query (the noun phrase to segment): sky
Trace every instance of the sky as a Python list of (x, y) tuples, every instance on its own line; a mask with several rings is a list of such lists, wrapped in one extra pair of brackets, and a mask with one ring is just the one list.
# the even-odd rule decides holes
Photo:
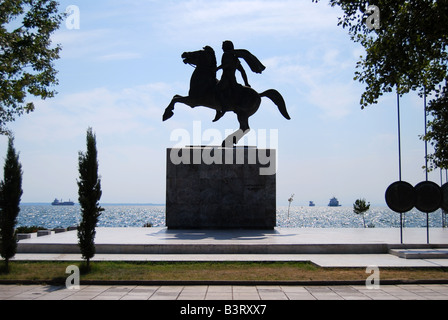
[[(221, 133), (238, 129), (238, 122), (234, 113), (228, 113), (217, 123), (212, 123), (216, 112), (206, 108), (193, 109), (181, 104), (176, 105), (175, 114), (168, 122), (162, 122), (162, 114), (174, 95), (187, 95), (193, 67), (183, 64), (181, 57), (182, 52), (199, 50), (208, 45), (214, 48), (219, 62), (222, 54), (221, 45), (224, 40), (232, 40), (236, 48), (247, 49), (259, 58), (267, 68), (261, 75), (253, 73), (244, 65), (252, 88), (260, 92), (270, 89), (277, 89), (284, 97), (291, 120), (284, 119), (270, 100), (264, 98), (259, 112), (249, 119), (252, 130), (257, 134), (264, 131), (277, 137), (267, 145), (276, 148), (278, 153), (277, 182), (277, 205), (287, 205), (289, 197), (294, 194), (294, 205), (307, 205), (311, 199), (319, 206), (327, 205), (331, 197), (336, 196), (344, 206), (351, 206), (356, 199), (363, 198), (375, 205), (385, 205), (384, 194), (389, 185), (398, 180), (398, 140), (396, 96), (392, 93), (384, 95), (377, 104), (361, 110), (359, 102), (365, 85), (353, 80), (357, 62), (364, 51), (360, 45), (351, 41), (347, 31), (336, 25), (342, 10), (330, 7), (325, 0), (316, 4), (309, 0), (247, 0), (243, 1), (203, 0), (125, 0), (68, 1), (60, 0), (60, 10), (74, 4), (79, 10), (79, 16), (72, 14), (53, 36), (53, 42), (62, 45), (61, 58), (55, 63), (59, 81), (56, 97), (44, 101), (30, 97), (37, 107), (34, 112), (19, 118), (9, 126), (15, 136), (15, 143), (23, 168), (23, 202), (50, 202), (55, 198), (77, 201), (78, 152), (86, 150), (86, 131), (90, 126), (96, 134), (100, 175), (102, 179), (102, 203), (165, 203), (166, 150), (179, 142), (171, 137), (174, 131), (182, 129), (191, 133), (192, 143), (208, 144), (207, 137), (193, 135), (199, 124), (201, 134), (211, 129)], [(424, 133), (424, 104), (415, 92), (401, 97), (402, 178), (413, 185), (425, 180), (424, 163), (425, 145), (418, 137)], [(5, 159), (8, 138), (0, 136), (0, 158)], [(440, 171), (429, 173), (430, 180), (440, 183)], [(73, 21), (79, 22), (79, 28), (73, 28)]]

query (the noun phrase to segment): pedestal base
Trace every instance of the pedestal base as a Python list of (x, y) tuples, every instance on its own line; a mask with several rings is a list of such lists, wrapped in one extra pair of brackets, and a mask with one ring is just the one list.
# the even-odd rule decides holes
[(167, 149), (167, 156), (166, 224), (169, 229), (273, 229), (276, 225), (276, 151), (271, 149), (240, 148), (202, 147), (189, 147), (180, 149)]

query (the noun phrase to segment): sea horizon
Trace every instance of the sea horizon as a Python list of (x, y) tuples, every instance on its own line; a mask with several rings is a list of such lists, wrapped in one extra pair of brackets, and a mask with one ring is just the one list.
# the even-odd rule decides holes
[[(115, 206), (120, 205), (139, 206), (164, 206), (167, 204), (147, 203), (125, 203), (127, 202), (121, 203), (113, 203), (109, 202), (111, 203), (100, 203), (100, 206)], [(35, 205), (47, 205), (52, 206), (52, 203), (50, 202), (22, 202), (24, 203), (20, 203), (20, 205), (26, 205), (24, 206)], [(79, 206), (79, 203), (74, 202), (75, 207), (76, 206)]]
[[(365, 223), (365, 227), (374, 228), (400, 228), (400, 214), (394, 212), (385, 206), (372, 206), (363, 216), (355, 214), (351, 206), (330, 207), (326, 206), (316, 206), (312, 207), (297, 205), (277, 206), (276, 215), (277, 227), (283, 228), (363, 228)], [(143, 227), (149, 225), (153, 227), (166, 227), (165, 204), (129, 204), (123, 203), (119, 204), (105, 203), (100, 205), (105, 209), (100, 217), (97, 227)], [(77, 204), (73, 206), (53, 206), (49, 203), (23, 203), (18, 218), (17, 226), (37, 226), (50, 229), (57, 228), (67, 228), (79, 224), (81, 217), (81, 207)], [(426, 227), (427, 221), (426, 214), (414, 209), (402, 215), (405, 227)], [(440, 209), (428, 215), (428, 222), (430, 227), (441, 227), (446, 226), (447, 216)]]
[[(139, 206), (166, 206), (166, 203), (161, 203), (129, 202), (109, 202), (101, 203), (100, 201), (99, 206), (116, 206), (120, 205)], [(25, 206), (34, 205), (48, 205), (52, 206), (52, 203), (47, 201), (48, 202), (21, 202), (20, 205), (27, 205)], [(377, 207), (387, 207), (387, 203), (375, 204), (370, 203), (370, 208)], [(294, 207), (312, 207), (307, 204), (296, 204), (290, 206)], [(337, 207), (349, 207), (353, 208), (353, 204), (342, 204)], [(288, 202), (283, 204), (277, 204), (277, 207), (285, 207), (283, 206), (289, 207)], [(314, 207), (332, 207), (327, 205), (317, 205), (317, 203)], [(79, 206), (79, 203), (75, 202), (72, 200), (75, 206)]]

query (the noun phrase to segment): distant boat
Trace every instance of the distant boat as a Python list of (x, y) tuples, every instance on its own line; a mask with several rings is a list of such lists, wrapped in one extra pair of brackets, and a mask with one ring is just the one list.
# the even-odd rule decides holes
[(70, 201), (65, 201), (65, 202), (61, 200), (55, 199), (51, 204), (54, 206), (74, 206), (74, 202), (73, 202), (69, 200)]
[(328, 205), (330, 207), (337, 207), (342, 206), (338, 203), (340, 202), (336, 199), (338, 198), (332, 197), (334, 198), (330, 199), (330, 201)]
[(309, 205), (310, 207), (314, 207), (315, 205), (316, 204), (312, 201), (309, 201)]

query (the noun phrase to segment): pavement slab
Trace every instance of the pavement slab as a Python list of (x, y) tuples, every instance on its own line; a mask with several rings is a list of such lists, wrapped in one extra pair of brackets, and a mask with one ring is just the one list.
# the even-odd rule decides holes
[(227, 300), (232, 301), (262, 300), (266, 301), (283, 300), (448, 300), (448, 285), (434, 284), (436, 285), (381, 285), (376, 289), (369, 289), (365, 286), (358, 285), (352, 286), (234, 286), (138, 286), (131, 288), (127, 286), (97, 286), (93, 288), (89, 286), (82, 286), (77, 290), (69, 290), (61, 286), (36, 285), (30, 286), (0, 285), (0, 300), (166, 300), (189, 301), (212, 300)]

